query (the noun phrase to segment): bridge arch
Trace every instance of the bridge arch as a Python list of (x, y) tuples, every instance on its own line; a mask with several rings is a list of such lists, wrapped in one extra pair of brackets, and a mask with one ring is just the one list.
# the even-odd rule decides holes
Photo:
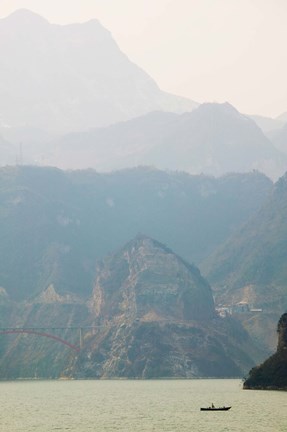
[(0, 331), (0, 335), (3, 334), (32, 334), (37, 335), (42, 337), (46, 337), (57, 341), (61, 343), (78, 352), (81, 351), (79, 347), (73, 344), (72, 344), (65, 340), (55, 335), (40, 331), (28, 329), (12, 329), (8, 330), (2, 330)]

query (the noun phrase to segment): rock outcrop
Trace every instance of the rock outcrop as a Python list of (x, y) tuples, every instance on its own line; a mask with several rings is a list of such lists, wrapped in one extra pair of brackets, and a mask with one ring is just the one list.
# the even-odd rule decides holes
[[(155, 378), (230, 377), (241, 376), (258, 362), (258, 354), (250, 339), (239, 323), (231, 318), (221, 318), (216, 315), (211, 288), (198, 269), (181, 258), (161, 243), (144, 235), (139, 235), (120, 250), (99, 263), (95, 271), (94, 287), (89, 296), (77, 299), (75, 293), (64, 294), (51, 284), (39, 295), (28, 301), (0, 304), (0, 323), (2, 328), (36, 328), (52, 337), (42, 337), (38, 334), (0, 334), (0, 379), (29, 378), (56, 378), (62, 376), (70, 378)], [(81, 347), (80, 352), (56, 341), (54, 337), (63, 339), (76, 348)]]
[(119, 252), (106, 259), (97, 271), (98, 275), (93, 293), (93, 302), (95, 314), (103, 320), (116, 319), (124, 314), (126, 319), (130, 321), (137, 319), (147, 320), (150, 315), (159, 320), (178, 320), (182, 321), (211, 319), (215, 315), (214, 304), (211, 289), (196, 267), (186, 262), (162, 244), (144, 235), (139, 235), (130, 242)]
[(244, 389), (258, 389), (287, 390), (287, 312), (281, 316), (278, 325), (278, 344), (276, 353), (269, 358), (262, 364), (250, 370), (249, 376), (244, 383)]
[[(216, 316), (211, 288), (195, 266), (189, 264), (162, 244), (146, 236), (139, 235), (120, 251), (106, 259), (98, 270), (98, 274), (90, 306), (96, 327), (94, 333), (85, 339), (85, 347), (66, 374), (72, 376), (82, 378), (110, 378), (114, 377), (139, 378), (179, 377), (186, 378), (205, 376), (222, 377), (238, 376), (248, 363), (253, 361), (246, 355), (248, 338), (240, 326), (236, 327), (233, 322), (225, 322)], [(232, 334), (237, 333), (238, 342), (232, 339)]]

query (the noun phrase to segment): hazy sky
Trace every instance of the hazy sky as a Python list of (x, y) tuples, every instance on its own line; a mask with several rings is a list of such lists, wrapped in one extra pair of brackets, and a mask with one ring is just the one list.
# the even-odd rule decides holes
[(52, 22), (61, 24), (86, 21), (95, 17), (110, 31), (122, 50), (133, 61), (153, 77), (163, 90), (188, 97), (199, 102), (210, 101), (228, 101), (243, 113), (258, 114), (274, 117), (287, 110), (287, 0), (0, 0), (0, 16), (4, 17), (19, 8), (26, 8), (38, 13)]

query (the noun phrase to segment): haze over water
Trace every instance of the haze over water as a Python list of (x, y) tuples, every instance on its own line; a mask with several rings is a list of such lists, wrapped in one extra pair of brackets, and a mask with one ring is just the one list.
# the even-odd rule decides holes
[[(178, 431), (209, 432), (242, 432), (251, 429), (256, 432), (282, 432), (287, 430), (287, 393), (271, 391), (243, 391), (241, 380), (173, 380), (135, 381), (112, 381), (24, 381), (0, 383), (0, 402), (1, 406), (0, 417), (1, 430), (8, 432), (55, 431), (113, 431), (134, 432), (157, 431), (174, 432)], [(229, 412), (200, 412), (200, 406), (209, 406), (212, 402), (216, 405), (233, 405)]]

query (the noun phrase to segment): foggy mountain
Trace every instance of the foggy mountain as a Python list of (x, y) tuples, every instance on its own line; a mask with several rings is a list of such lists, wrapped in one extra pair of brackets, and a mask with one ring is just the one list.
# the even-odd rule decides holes
[(266, 345), (270, 344), (269, 335), (273, 336), (274, 331), (267, 332), (267, 328), (275, 330), (278, 317), (287, 309), (287, 291), (286, 287), (287, 273), (286, 261), (287, 241), (287, 226), (286, 222), (287, 208), (287, 173), (276, 182), (270, 195), (264, 204), (247, 223), (236, 232), (221, 246), (211, 256), (202, 267), (206, 276), (217, 292), (217, 301), (224, 304), (233, 304), (243, 301), (262, 309), (265, 313), (252, 318), (246, 316), (246, 324), (251, 332)]
[(274, 118), (257, 115), (249, 115), (248, 117), (252, 119), (257, 125), (267, 136), (274, 131), (281, 128), (284, 124), (284, 121), (279, 119), (280, 118)]
[(40, 16), (25, 9), (21, 9), (0, 21), (0, 125), (7, 127), (34, 127), (50, 132), (68, 132), (106, 125), (131, 118), (155, 110), (163, 110), (183, 112), (194, 109), (197, 103), (161, 91), (155, 82), (141, 69), (133, 63), (122, 53), (109, 32), (95, 19), (82, 24), (60, 25), (51, 24)]
[(283, 127), (274, 131), (271, 138), (273, 145), (281, 151), (287, 154), (287, 123), (285, 123)]
[(207, 103), (201, 105), (190, 113), (178, 114), (157, 112), (122, 123), (117, 124), (104, 128), (64, 136), (50, 147), (52, 151), (47, 159), (51, 165), (56, 165), (62, 168), (83, 168), (92, 167), (100, 171), (106, 171), (141, 165), (151, 165), (161, 169), (181, 170), (194, 174), (202, 173), (219, 176), (229, 172), (246, 172), (256, 169), (275, 179), (284, 173), (287, 168), (287, 157), (276, 149), (253, 120), (241, 114), (228, 103), (223, 104)]
[[(224, 320), (216, 316), (211, 289), (196, 267), (189, 263), (208, 255), (259, 208), (272, 188), (271, 180), (259, 172), (227, 175), (223, 177), (193, 176), (183, 173), (169, 173), (149, 168), (139, 168), (104, 174), (92, 170), (63, 172), (55, 168), (23, 167), (1, 167), (0, 172), (0, 321), (1, 327), (21, 326), (52, 327), (92, 326), (104, 322), (99, 332), (85, 334), (85, 348), (75, 358), (64, 348), (60, 349), (51, 341), (38, 340), (31, 344), (25, 337), (3, 338), (1, 343), (0, 378), (32, 377), (36, 367), (38, 377), (57, 377), (63, 374), (73, 377), (108, 377), (119, 376), (149, 378), (157, 376), (231, 376), (244, 374), (260, 357), (261, 353), (238, 322), (232, 318)], [(176, 253), (157, 241), (150, 239), (151, 235), (173, 247)], [(66, 336), (72, 337), (68, 328)], [(152, 345), (146, 345), (151, 337)]]
[(108, 31), (96, 19), (82, 24), (54, 25), (32, 12), (21, 9), (0, 21), (0, 133), (6, 141), (12, 144), (10, 149), (5, 144), (1, 166), (19, 161), (30, 164), (51, 165), (65, 169), (94, 168), (101, 172), (143, 165), (151, 165), (160, 169), (181, 170), (194, 174), (202, 173), (219, 176), (231, 172), (247, 172), (256, 168), (275, 180), (287, 170), (287, 157), (276, 149), (251, 119), (241, 114), (229, 104), (204, 104), (195, 109), (197, 103), (162, 92), (151, 78), (122, 53)]
[(286, 295), (286, 286), (285, 282), (287, 277), (286, 258), (287, 232), (286, 216), (287, 210), (287, 173), (276, 182), (270, 195), (265, 203), (245, 225), (237, 232), (232, 235), (227, 242), (218, 249), (209, 261), (207, 274), (208, 278), (215, 286), (224, 287), (230, 294), (239, 296), (243, 295), (244, 287), (252, 287), (253, 294), (259, 297), (258, 303), (263, 307), (277, 307), (281, 309), (287, 308)]
[(101, 175), (91, 170), (71, 172), (64, 172), (54, 168), (22, 167), (6, 167), (0, 169), (0, 287), (4, 288), (11, 299), (30, 299), (52, 284), (60, 294), (71, 292), (83, 296), (90, 292), (95, 273), (94, 262), (120, 247), (139, 233), (144, 233), (172, 247), (174, 251), (190, 262), (199, 262), (223, 242), (259, 208), (272, 187), (271, 181), (261, 173), (235, 174), (216, 179), (205, 176), (191, 176), (184, 173), (169, 173), (147, 168), (133, 169)]

